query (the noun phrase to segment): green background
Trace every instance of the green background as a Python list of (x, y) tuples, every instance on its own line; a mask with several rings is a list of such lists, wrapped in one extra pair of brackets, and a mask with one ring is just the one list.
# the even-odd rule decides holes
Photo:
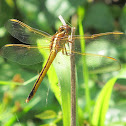
[[(4, 26), (8, 19), (17, 19), (32, 27), (46, 32), (52, 35), (56, 32), (61, 23), (58, 18), (59, 15), (63, 15), (62, 16), (69, 24), (74, 17), (75, 23), (77, 20), (76, 31), (76, 35), (79, 35), (79, 19), (82, 21), (80, 25), (82, 25), (84, 30), (85, 34), (95, 34), (107, 32), (120, 31), (125, 33), (126, 29), (126, 7), (124, 3), (119, 1), (117, 2), (108, 2), (101, 0), (98, 1), (86, 0), (23, 0), (0, 0), (0, 48), (6, 44), (13, 43), (20, 43), (19, 41), (11, 36), (5, 28)], [(45, 125), (59, 126), (63, 125), (65, 126), (69, 126), (69, 120), (67, 124), (63, 115), (64, 111), (69, 115), (70, 110), (67, 104), (68, 102), (64, 100), (60, 101), (60, 93), (56, 76), (52, 71), (58, 71), (62, 72), (61, 68), (53, 69), (53, 68), (49, 71), (48, 76), (46, 75), (42, 83), (35, 96), (27, 105), (25, 102), (25, 100), (30, 92), (37, 76), (36, 75), (40, 72), (42, 63), (35, 65), (27, 66), (18, 64), (10, 61), (1, 56), (0, 57), (0, 125), (5, 126), (32, 126)], [(78, 98), (77, 125), (83, 126), (84, 125), (106, 125), (110, 126), (126, 125), (125, 116), (126, 118), (126, 108), (125, 110), (126, 102), (126, 92), (125, 94), (126, 88), (126, 41), (124, 38), (122, 42), (118, 43), (120, 48), (117, 48), (118, 45), (112, 43), (113, 49), (116, 50), (115, 56), (120, 62), (122, 66), (121, 70), (100, 74), (89, 74), (88, 87), (90, 100), (87, 100), (86, 93), (85, 84), (81, 71), (78, 75)], [(22, 83), (13, 81), (16, 74), (20, 75), (20, 77), (16, 79)], [(98, 46), (93, 45), (88, 49), (92, 49), (96, 50)], [(68, 109), (62, 110), (64, 103)], [(64, 73), (62, 76), (59, 72), (60, 77), (66, 77)], [(50, 85), (51, 81), (56, 84), (54, 87), (51, 83)], [(77, 65), (78, 70), (80, 65)], [(68, 90), (71, 87), (67, 86)], [(49, 77), (53, 75), (53, 78)], [(102, 110), (106, 110), (105, 112)]]

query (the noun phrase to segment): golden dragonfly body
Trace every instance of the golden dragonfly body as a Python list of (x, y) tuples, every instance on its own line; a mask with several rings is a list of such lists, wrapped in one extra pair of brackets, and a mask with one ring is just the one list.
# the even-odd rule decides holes
[(55, 58), (57, 54), (61, 49), (65, 49), (65, 42), (67, 41), (62, 41), (62, 38), (67, 37), (68, 37), (69, 33), (70, 33), (71, 29), (68, 25), (63, 26), (65, 25), (61, 26), (60, 25), (58, 32), (53, 36), (52, 36), (50, 44), (50, 53), (46, 63), (44, 67), (40, 73), (39, 76), (34, 85), (31, 92), (30, 93), (27, 99), (26, 98), (26, 103), (28, 103), (32, 97), (33, 97), (42, 81), (50, 66)]

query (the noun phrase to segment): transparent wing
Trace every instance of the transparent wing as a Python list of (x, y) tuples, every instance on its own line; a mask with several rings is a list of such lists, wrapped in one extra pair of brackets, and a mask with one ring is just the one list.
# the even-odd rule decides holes
[(80, 54), (73, 52), (75, 53), (76, 61), (76, 63), (79, 71), (80, 69), (80, 72), (83, 68), (83, 67), (85, 63), (88, 69), (89, 73), (102, 73), (114, 71), (120, 70), (121, 66), (120, 62), (114, 58), (106, 56), (94, 54), (86, 53), (81, 53), (81, 57)]
[[(74, 36), (73, 38), (75, 41), (76, 46), (75, 49), (76, 52), (83, 52), (83, 50), (81, 48), (80, 41), (82, 41), (83, 45), (85, 42), (85, 52), (88, 53), (94, 53), (98, 54), (98, 53), (102, 55), (102, 54), (104, 55), (103, 51), (105, 51), (109, 49), (110, 50), (112, 50), (110, 49), (114, 47), (116, 48), (117, 46), (120, 47), (121, 43), (122, 40), (126, 39), (126, 35), (124, 33), (120, 32), (106, 32), (108, 33), (93, 34), (95, 35), (87, 36)], [(102, 52), (101, 53), (96, 51), (98, 50), (102, 50)], [(110, 54), (109, 56), (111, 57)]]
[(40, 47), (26, 45), (20, 44), (7, 44), (9, 45), (4, 45), (6, 46), (2, 47), (2, 56), (12, 61), (16, 62), (20, 64), (26, 65), (30, 65), (38, 63), (43, 61), (42, 55), (39, 50), (39, 49), (42, 50), (40, 49), (44, 50), (42, 49), (47, 50), (45, 51), (49, 53), (49, 48), (43, 48), (39, 46)]
[[(27, 44), (36, 44), (37, 40), (42, 39), (44, 40), (44, 39), (50, 41), (51, 37), (48, 33), (38, 30), (33, 28), (18, 20), (14, 19), (10, 19), (5, 25), (6, 28), (11, 35), (16, 38), (20, 41)], [(46, 41), (43, 42), (45, 43), (41, 43), (43, 47), (44, 46), (47, 44)]]
[[(95, 34), (95, 35), (84, 37), (75, 36), (75, 48), (76, 60), (81, 66), (84, 63), (86, 63), (90, 72), (93, 73), (93, 72), (97, 73), (101, 73), (106, 72), (119, 70), (120, 68), (120, 64), (118, 60), (119, 56), (119, 50), (123, 49), (122, 48), (122, 43), (125, 43), (126, 46), (126, 35), (124, 33), (120, 32), (109, 32), (107, 33)], [(80, 41), (85, 42), (85, 54), (82, 47), (83, 43), (82, 44), (81, 46)], [(79, 55), (81, 55), (80, 57), (79, 59)]]

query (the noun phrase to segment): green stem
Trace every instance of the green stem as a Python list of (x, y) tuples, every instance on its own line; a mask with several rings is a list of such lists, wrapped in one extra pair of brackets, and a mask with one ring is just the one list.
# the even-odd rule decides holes
[[(90, 100), (90, 93), (88, 83), (89, 79), (88, 68), (86, 62), (86, 57), (83, 56), (82, 58), (84, 59), (82, 59), (83, 63), (83, 75), (85, 84), (85, 88), (86, 102), (86, 108), (88, 112), (89, 116), (89, 120), (91, 120), (91, 116), (90, 105), (91, 98)], [(80, 7), (79, 7), (78, 11), (79, 19), (79, 34), (82, 36), (84, 36), (84, 32), (82, 24), (82, 18), (84, 15), (84, 9)], [(83, 38), (80, 40), (81, 48), (81, 52), (84, 53), (85, 53), (85, 41)]]

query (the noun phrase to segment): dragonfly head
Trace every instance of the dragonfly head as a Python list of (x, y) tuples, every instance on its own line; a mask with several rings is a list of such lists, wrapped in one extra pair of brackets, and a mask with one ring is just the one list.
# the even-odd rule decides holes
[(71, 31), (71, 27), (70, 26), (66, 24), (67, 25), (63, 25), (59, 27), (58, 31), (59, 33), (64, 32), (67, 34), (69, 34)]

